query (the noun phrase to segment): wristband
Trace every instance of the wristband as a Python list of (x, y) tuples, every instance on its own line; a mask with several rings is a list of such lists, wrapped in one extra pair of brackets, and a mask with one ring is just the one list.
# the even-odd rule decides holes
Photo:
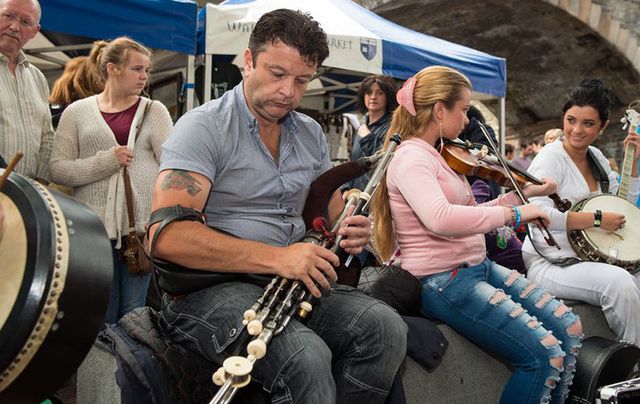
[(601, 226), (602, 214), (601, 210), (596, 210), (594, 213), (594, 227), (598, 228)]
[(521, 221), (521, 214), (519, 210), (516, 206), (513, 206), (513, 210), (515, 211), (516, 217), (514, 224), (514, 229), (518, 229), (520, 227)]
[(512, 227), (515, 222), (516, 218), (516, 214), (513, 206), (511, 205), (507, 206), (510, 210), (510, 215), (509, 220), (505, 223), (505, 227), (506, 226)]

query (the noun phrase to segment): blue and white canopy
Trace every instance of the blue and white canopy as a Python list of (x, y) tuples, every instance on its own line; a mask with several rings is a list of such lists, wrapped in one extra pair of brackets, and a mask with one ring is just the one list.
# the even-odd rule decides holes
[(197, 4), (193, 1), (187, 0), (46, 0), (41, 2), (42, 12), (41, 25), (43, 30), (70, 34), (98, 39), (112, 39), (119, 36), (126, 35), (142, 43), (148, 47), (174, 51), (195, 56), (196, 44)]
[(463, 72), (471, 81), (475, 91), (502, 98), (506, 95), (506, 60), (476, 50), (413, 31), (385, 19), (349, 0), (228, 0), (220, 5), (206, 4), (206, 34), (203, 49), (199, 47), (205, 54), (224, 55), (239, 55), (247, 46), (250, 33), (261, 15), (274, 9), (285, 8), (304, 11), (312, 15), (327, 33), (329, 39), (330, 55), (323, 65), (327, 67), (372, 74), (382, 74), (405, 80), (426, 66), (445, 65)]
[[(197, 18), (198, 8), (196, 2), (191, 0), (45, 0), (40, 2), (42, 9), (41, 27), (43, 31), (67, 34), (88, 38), (109, 40), (121, 36), (127, 36), (151, 48), (175, 52), (187, 55), (187, 81), (184, 86), (186, 90), (186, 110), (192, 109), (194, 102), (194, 64), (196, 49)], [(58, 50), (65, 51), (75, 49), (90, 48), (91, 44), (81, 45), (62, 45), (32, 49), (32, 55), (43, 60), (59, 62), (64, 65), (65, 60), (57, 60), (42, 54)]]

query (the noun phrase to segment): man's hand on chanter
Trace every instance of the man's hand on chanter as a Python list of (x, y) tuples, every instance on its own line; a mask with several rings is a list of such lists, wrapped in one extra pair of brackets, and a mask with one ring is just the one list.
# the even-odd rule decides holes
[(320, 297), (321, 293), (318, 285), (323, 289), (329, 289), (330, 285), (327, 278), (337, 281), (337, 275), (334, 267), (339, 266), (339, 260), (337, 256), (330, 251), (317, 245), (309, 243), (295, 243), (282, 249), (282, 253), (278, 258), (278, 275), (285, 278), (298, 280), (303, 282), (309, 291), (316, 297)]
[(350, 254), (359, 254), (362, 250), (364, 246), (368, 243), (371, 236), (371, 222), (367, 217), (359, 215), (354, 216), (348, 216), (341, 222), (341, 226), (337, 233), (345, 238), (340, 243), (340, 247), (346, 252)]

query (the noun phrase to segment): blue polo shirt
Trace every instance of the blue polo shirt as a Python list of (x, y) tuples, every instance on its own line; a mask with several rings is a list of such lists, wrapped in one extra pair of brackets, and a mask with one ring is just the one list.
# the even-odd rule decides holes
[(301, 217), (311, 182), (331, 167), (326, 139), (319, 124), (306, 115), (293, 111), (282, 118), (279, 161), (275, 161), (259, 136), (258, 122), (249, 110), (240, 83), (231, 91), (226, 92), (221, 98), (211, 101), (185, 114), (176, 124), (170, 136), (163, 146), (160, 170), (175, 169), (190, 171), (204, 175), (211, 181), (212, 187), (204, 211), (207, 216), (208, 225), (242, 238), (279, 246), (288, 245), (300, 240), (304, 236), (305, 226)]

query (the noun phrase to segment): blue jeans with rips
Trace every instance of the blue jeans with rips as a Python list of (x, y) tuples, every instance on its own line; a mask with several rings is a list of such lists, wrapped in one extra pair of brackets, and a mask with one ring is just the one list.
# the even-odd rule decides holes
[(110, 324), (116, 323), (126, 314), (133, 309), (144, 306), (151, 277), (151, 273), (131, 275), (128, 271), (126, 262), (122, 258), (121, 251), (114, 247), (116, 242), (112, 240), (112, 253), (114, 265), (114, 269), (111, 292), (105, 320), (105, 323)]
[[(293, 319), (282, 333), (272, 339), (265, 357), (256, 361), (251, 375), (271, 396), (272, 403), (383, 403), (390, 389), (396, 372), (405, 356), (407, 326), (393, 309), (353, 288), (338, 285), (330, 293), (317, 301), (305, 324)], [(175, 342), (202, 355), (219, 365), (238, 349), (239, 355), (246, 356), (245, 346), (238, 346), (241, 341), (243, 313), (254, 304), (263, 291), (262, 287), (242, 282), (227, 282), (179, 297), (164, 295), (159, 323), (161, 330)]]
[(458, 268), (422, 278), (423, 292), (422, 310), (427, 316), (442, 320), (472, 342), (510, 362), (515, 368), (501, 396), (501, 403), (563, 403), (572, 382), (578, 350), (581, 346), (582, 330), (578, 317), (566, 306), (519, 273), (498, 265), (488, 259), (478, 265)]

